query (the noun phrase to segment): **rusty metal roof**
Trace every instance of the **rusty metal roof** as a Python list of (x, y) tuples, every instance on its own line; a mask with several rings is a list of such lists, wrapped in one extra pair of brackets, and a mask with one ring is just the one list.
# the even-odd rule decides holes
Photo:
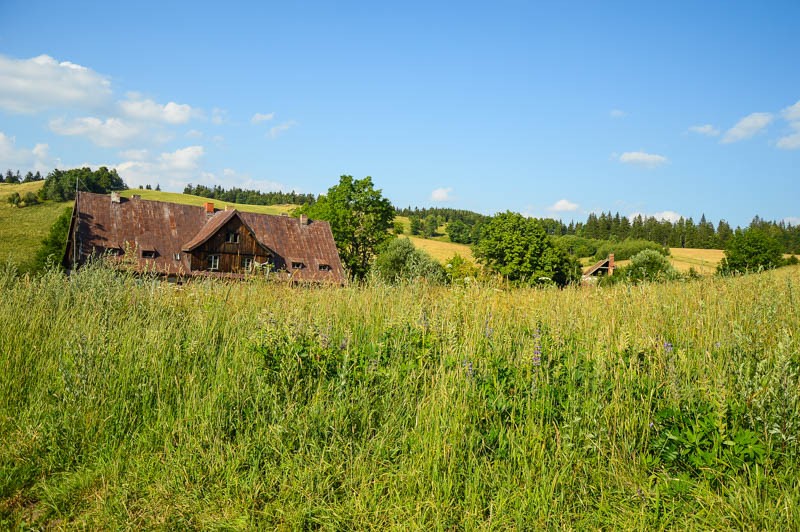
[[(342, 284), (346, 282), (346, 275), (338, 254), (329, 224), (324, 221), (309, 220), (305, 225), (298, 218), (225, 210), (208, 217), (203, 207), (147, 200), (135, 197), (114, 204), (107, 195), (79, 192), (73, 216), (78, 213), (77, 236), (82, 253), (129, 247), (155, 253), (154, 257), (137, 257), (139, 268), (166, 274), (189, 275), (204, 274), (209, 272), (190, 272), (187, 251), (194, 249), (215, 234), (235, 215), (249, 228), (259, 243), (272, 251), (289, 264), (293, 261), (302, 262), (305, 267), (291, 270), (285, 275), (293, 280), (327, 282)], [(319, 265), (325, 265), (330, 268), (322, 271)]]

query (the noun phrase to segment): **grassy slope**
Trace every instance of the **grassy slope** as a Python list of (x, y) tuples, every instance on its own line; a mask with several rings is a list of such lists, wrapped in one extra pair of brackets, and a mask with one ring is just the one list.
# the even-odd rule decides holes
[(6, 199), (11, 193), (16, 192), (23, 194), (27, 192), (37, 192), (44, 182), (35, 182), (15, 185), (7, 184), (0, 184), (0, 263), (10, 260), (24, 268), (33, 258), (42, 241), (48, 233), (53, 222), (67, 207), (71, 207), (72, 202), (57, 203), (47, 202), (22, 208), (16, 208), (7, 203)]
[(298, 206), (289, 204), (268, 206), (240, 204), (221, 201), (197, 196), (178, 193), (159, 191), (135, 189), (130, 189), (122, 192), (122, 197), (129, 197), (135, 194), (141, 195), (142, 199), (148, 200), (168, 202), (191, 205), (201, 206), (208, 202), (213, 202), (216, 209), (224, 209), (229, 205), (241, 211), (275, 215), (285, 213), (289, 213)]
[[(771, 432), (775, 429), (792, 438), (800, 425), (796, 360), (800, 338), (800, 267), (765, 274), (630, 288), (504, 291), (487, 288), (446, 289), (423, 286), (298, 290), (258, 283), (231, 284), (206, 282), (177, 287), (116, 278), (103, 271), (84, 270), (67, 282), (57, 276), (0, 283), (0, 528), (177, 529), (560, 529), (794, 529), (800, 520), (800, 443)], [(655, 440), (666, 430), (655, 414), (665, 408), (683, 406), (694, 414), (698, 403), (711, 405), (715, 432), (750, 426), (772, 457), (760, 466), (737, 470), (723, 464), (683, 476), (658, 462)]]

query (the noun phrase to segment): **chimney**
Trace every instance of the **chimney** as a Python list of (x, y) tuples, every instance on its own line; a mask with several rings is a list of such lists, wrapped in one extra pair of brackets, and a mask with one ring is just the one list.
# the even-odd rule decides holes
[(307, 225), (308, 223), (308, 218), (306, 214), (301, 214), (299, 218), (301, 226), (302, 225)]
[(209, 214), (213, 214), (214, 212), (214, 203), (212, 202), (207, 202), (205, 203), (204, 204), (204, 208), (207, 215)]
[(608, 255), (608, 276), (612, 275), (615, 268), (614, 254), (613, 253)]
[(119, 192), (113, 191), (112, 191), (110, 196), (111, 200), (111, 203), (113, 203), (117, 204), (121, 203), (121, 197)]

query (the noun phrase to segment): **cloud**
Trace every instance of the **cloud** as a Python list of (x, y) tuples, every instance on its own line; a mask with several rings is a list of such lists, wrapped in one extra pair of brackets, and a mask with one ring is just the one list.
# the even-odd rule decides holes
[(800, 217), (787, 217), (783, 219), (784, 223), (794, 226), (800, 226)]
[(199, 138), (203, 137), (203, 133), (201, 131), (194, 129), (188, 131), (185, 135), (188, 138)]
[(579, 207), (579, 205), (570, 201), (566, 199), (561, 199), (547, 209), (550, 211), (555, 212), (567, 212), (576, 211)]
[(144, 149), (131, 149), (120, 152), (120, 155), (122, 158), (140, 161), (146, 160), (149, 156), (148, 150)]
[(720, 135), (720, 130), (712, 125), (708, 124), (703, 125), (691, 126), (689, 129), (689, 131), (703, 135), (708, 136), (714, 137)]
[(789, 122), (790, 127), (794, 130), (794, 132), (779, 139), (776, 144), (778, 148), (790, 150), (800, 149), (800, 100), (794, 104), (782, 110), (781, 114), (785, 120)]
[(266, 114), (256, 113), (252, 116), (251, 121), (254, 124), (264, 121), (270, 121), (274, 118), (275, 114), (274, 112)]
[(274, 139), (276, 138), (284, 132), (298, 124), (293, 119), (288, 121), (280, 124), (271, 128), (269, 132), (270, 137)]
[(35, 171), (46, 172), (59, 165), (61, 160), (51, 158), (49, 152), (49, 145), (44, 143), (38, 143), (32, 149), (28, 149), (17, 147), (15, 138), (8, 136), (4, 133), (0, 131), (0, 168), (13, 168), (23, 170), (29, 169)]
[(612, 118), (622, 118), (628, 115), (625, 111), (618, 109), (612, 109), (609, 114)]
[(724, 133), (721, 143), (732, 143), (748, 139), (754, 136), (768, 126), (773, 121), (773, 115), (770, 113), (753, 113), (741, 119), (736, 125)]
[(94, 117), (83, 117), (70, 120), (59, 118), (50, 121), (49, 126), (52, 131), (62, 136), (84, 136), (88, 138), (95, 144), (102, 147), (110, 147), (121, 146), (140, 136), (143, 129), (138, 125), (129, 124), (118, 118), (109, 118), (104, 120)]
[(430, 196), (430, 200), (434, 202), (444, 202), (451, 201), (452, 197), (451, 194), (453, 189), (449, 187), (440, 187), (442, 188), (437, 188), (432, 191)]
[(216, 125), (220, 125), (227, 121), (227, 111), (219, 108), (212, 108), (212, 115), (211, 119), (212, 123)]
[(642, 166), (652, 168), (668, 163), (667, 157), (660, 155), (638, 151), (636, 152), (626, 152), (621, 154), (618, 158), (619, 161), (625, 164), (629, 164)]
[(683, 216), (677, 212), (669, 210), (647, 214), (640, 212), (632, 212), (628, 217), (631, 221), (638, 216), (640, 216), (644, 219), (650, 218), (654, 218), (660, 221), (668, 221), (672, 223), (678, 222)]
[[(197, 177), (199, 170), (199, 163), (205, 153), (203, 146), (189, 146), (174, 151), (161, 153), (155, 160), (148, 159), (148, 154), (139, 150), (132, 152), (123, 152), (123, 154), (133, 155), (130, 160), (124, 161), (114, 166), (130, 188), (148, 184), (165, 184), (170, 189), (178, 189), (182, 187), (192, 179)], [(137, 160), (136, 156), (144, 156)]]
[(110, 80), (88, 68), (66, 61), (60, 62), (46, 54), (29, 59), (12, 59), (0, 54), (0, 108), (17, 113), (35, 113), (49, 108), (68, 107), (86, 109), (93, 109), (104, 104), (110, 97), (112, 92)]
[(136, 93), (129, 93), (128, 99), (124, 100), (119, 103), (121, 109), (124, 115), (130, 118), (142, 121), (169, 124), (173, 125), (186, 123), (198, 112), (186, 104), (178, 104), (174, 102), (169, 102), (166, 104), (159, 104), (150, 99), (141, 99)]

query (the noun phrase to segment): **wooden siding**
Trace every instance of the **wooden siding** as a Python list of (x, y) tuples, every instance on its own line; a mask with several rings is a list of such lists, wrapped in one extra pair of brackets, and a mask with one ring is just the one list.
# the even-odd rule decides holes
[[(213, 271), (229, 273), (245, 273), (246, 271), (242, 266), (242, 258), (249, 257), (260, 263), (273, 262), (271, 255), (253, 236), (239, 218), (234, 216), (210, 238), (190, 253), (191, 257), (191, 271), (209, 271), (209, 255), (219, 255), (218, 269)], [(238, 235), (239, 243), (227, 242), (229, 232)]]

